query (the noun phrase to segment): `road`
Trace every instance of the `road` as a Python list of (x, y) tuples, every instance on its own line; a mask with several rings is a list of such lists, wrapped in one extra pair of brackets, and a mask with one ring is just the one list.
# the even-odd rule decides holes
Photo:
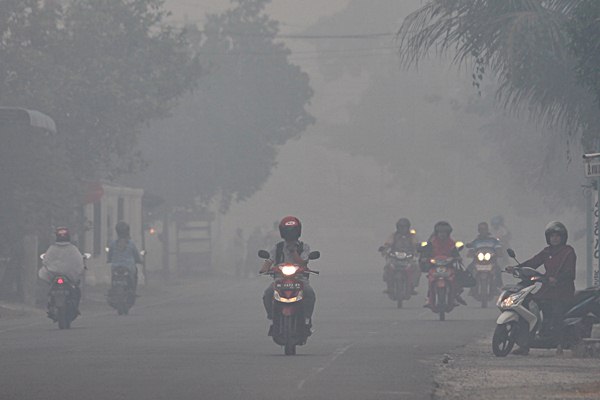
[(159, 290), (141, 289), (141, 296), (129, 316), (119, 316), (107, 306), (82, 307), (83, 316), (73, 322), (73, 329), (61, 331), (48, 319), (40, 315), (0, 321), (0, 398), (4, 400), (135, 399), (214, 399), (218, 400), (319, 399), (365, 400), (370, 399), (430, 399), (433, 389), (433, 372), (446, 353), (480, 338), (492, 330), (497, 312), (494, 308), (480, 309), (474, 304), (456, 309), (441, 323), (430, 310), (423, 308), (424, 294), (413, 297), (401, 311), (381, 293), (383, 285), (379, 271), (369, 274), (323, 274), (310, 279), (317, 294), (317, 309), (314, 316), (315, 332), (306, 346), (299, 347), (297, 356), (284, 356), (282, 350), (266, 335), (268, 328), (261, 302), (262, 292), (269, 282), (265, 276), (240, 281), (230, 277), (193, 281)]

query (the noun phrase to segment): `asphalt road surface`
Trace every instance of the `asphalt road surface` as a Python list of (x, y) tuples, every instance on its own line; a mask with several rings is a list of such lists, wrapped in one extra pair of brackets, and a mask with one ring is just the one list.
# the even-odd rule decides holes
[(424, 278), (418, 295), (407, 302), (404, 309), (399, 309), (381, 293), (383, 286), (379, 270), (369, 274), (323, 274), (310, 278), (318, 299), (313, 323), (316, 331), (305, 346), (298, 347), (296, 356), (285, 356), (282, 349), (267, 336), (268, 327), (261, 301), (262, 292), (269, 282), (267, 276), (238, 280), (231, 277), (192, 281), (158, 290), (140, 289), (141, 296), (128, 316), (117, 316), (115, 311), (102, 304), (82, 306), (83, 316), (74, 321), (70, 330), (62, 330), (42, 315), (0, 320), (0, 398), (4, 400), (137, 399), (214, 399), (218, 400), (321, 399), (367, 400), (372, 399), (428, 399), (432, 396), (434, 367), (442, 361), (445, 353), (478, 339), (493, 330), (497, 312), (493, 306), (488, 309), (477, 308), (473, 299), (467, 298), (470, 306), (456, 308), (443, 323), (429, 310), (424, 308)]

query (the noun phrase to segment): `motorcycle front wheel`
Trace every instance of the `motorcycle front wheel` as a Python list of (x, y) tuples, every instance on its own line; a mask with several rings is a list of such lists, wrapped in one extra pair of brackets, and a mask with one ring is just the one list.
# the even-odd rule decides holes
[(515, 343), (517, 335), (517, 324), (514, 320), (505, 324), (498, 324), (495, 329), (492, 340), (492, 349), (494, 354), (498, 357), (504, 357), (508, 355), (511, 351)]
[(296, 344), (295, 340), (293, 336), (294, 329), (293, 328), (293, 317), (289, 316), (285, 316), (283, 320), (283, 334), (285, 339), (284, 352), (285, 355), (296, 355)]
[(437, 287), (436, 292), (436, 297), (437, 297), (436, 301), (439, 312), (438, 311), (440, 321), (445, 321), (446, 306), (447, 302), (446, 303), (447, 292), (446, 287)]

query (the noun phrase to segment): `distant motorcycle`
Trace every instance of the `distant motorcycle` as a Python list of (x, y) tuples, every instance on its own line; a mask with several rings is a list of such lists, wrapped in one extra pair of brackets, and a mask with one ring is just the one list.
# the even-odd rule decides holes
[(470, 289), (469, 294), (481, 303), (481, 308), (487, 308), (488, 302), (494, 299), (499, 285), (495, 280), (496, 272), (499, 267), (497, 263), (497, 253), (502, 246), (499, 240), (494, 238), (478, 239), (466, 246), (470, 249), (468, 254), (473, 257), (473, 261), (468, 269), (472, 271), (476, 281), (476, 285)]
[[(425, 261), (424, 264), (426, 266), (429, 285), (428, 295), (432, 311), (439, 315), (439, 321), (445, 321), (445, 314), (451, 312), (455, 306), (455, 298), (456, 294), (453, 289), (457, 271), (462, 268), (460, 257), (444, 256), (438, 256)], [(465, 245), (461, 242), (456, 242), (456, 247), (459, 252)], [(423, 242), (419, 251), (423, 252), (430, 244)]]
[[(127, 315), (129, 310), (135, 303), (136, 298), (135, 283), (136, 278), (126, 266), (115, 266), (111, 268), (111, 286), (107, 295), (107, 301), (109, 305), (117, 311), (118, 315)], [(145, 256), (145, 251), (140, 251), (141, 256)]]
[(397, 305), (397, 308), (402, 308), (404, 300), (408, 300), (410, 297), (413, 289), (412, 284), (412, 280), (410, 276), (410, 271), (413, 267), (415, 260), (414, 255), (408, 252), (394, 251), (381, 246), (378, 252), (385, 252), (386, 259), (389, 265), (393, 267), (394, 271), (393, 288), (388, 294), (392, 300), (396, 301)]
[[(496, 322), (496, 326), (492, 340), (492, 349), (494, 354), (499, 357), (504, 357), (510, 353), (515, 343), (520, 346), (526, 341), (529, 348), (557, 348), (559, 339), (553, 335), (543, 331), (544, 314), (533, 296), (539, 289), (546, 279), (545, 275), (532, 268), (524, 267), (516, 267), (513, 272), (513, 276), (521, 280), (518, 284), (505, 286), (497, 302), (501, 313)], [(600, 322), (600, 287), (591, 287), (581, 291), (577, 291), (564, 316), (563, 322), (565, 326), (564, 342), (560, 343), (564, 349), (572, 349), (580, 343), (582, 338), (590, 338), (593, 324)], [(507, 249), (507, 253), (514, 258), (514, 253), (513, 249)]]
[[(48, 293), (47, 316), (54, 321), (58, 323), (59, 329), (69, 329), (73, 320), (78, 316), (78, 298), (80, 295), (80, 291), (78, 287), (78, 283), (71, 281), (66, 275), (47, 271), (51, 275), (50, 284), (50, 288)], [(83, 256), (84, 262), (92, 256), (86, 252)], [(43, 254), (39, 257), (44, 260), (45, 254)]]
[[(305, 345), (308, 337), (303, 307), (303, 289), (304, 285), (303, 280), (309, 274), (319, 274), (319, 272), (312, 270), (307, 267), (289, 263), (283, 263), (272, 266), (270, 270), (263, 274), (272, 276), (274, 280), (273, 285), (274, 289), (273, 298), (273, 324), (272, 335), (273, 341), (284, 348), (284, 355), (296, 355), (296, 346)], [(315, 260), (321, 257), (319, 251), (312, 251), (309, 255), (309, 260)], [(265, 259), (269, 259), (270, 255), (266, 250), (259, 250), (258, 257)]]

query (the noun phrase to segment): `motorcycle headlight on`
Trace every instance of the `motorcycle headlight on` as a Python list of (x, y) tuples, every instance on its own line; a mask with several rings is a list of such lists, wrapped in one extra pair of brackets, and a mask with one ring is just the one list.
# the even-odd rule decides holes
[(283, 265), (279, 267), (279, 268), (283, 275), (288, 276), (294, 275), (297, 271), (298, 271), (299, 267), (292, 265)]
[(488, 253), (479, 252), (477, 255), (477, 259), (480, 261), (490, 261), (492, 256), (491, 253), (487, 252)]
[(507, 297), (503, 300), (499, 300), (499, 307), (503, 309), (506, 308), (511, 308), (517, 305), (524, 300), (524, 299), (528, 293), (516, 293)]

